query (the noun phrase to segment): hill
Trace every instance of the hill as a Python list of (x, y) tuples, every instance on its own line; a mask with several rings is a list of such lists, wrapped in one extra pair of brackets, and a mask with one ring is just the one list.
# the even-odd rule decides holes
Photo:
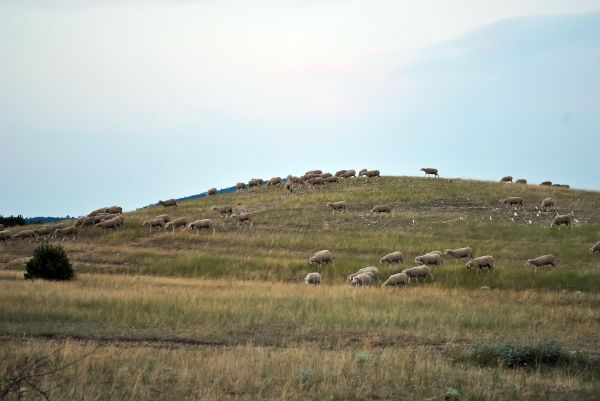
[[(299, 280), (310, 270), (320, 270), (328, 282), (342, 282), (347, 274), (365, 266), (377, 264), (381, 255), (400, 249), (408, 256), (410, 266), (414, 257), (432, 250), (470, 246), (477, 256), (491, 254), (496, 260), (496, 272), (487, 275), (465, 270), (464, 262), (456, 263), (448, 259), (444, 267), (436, 268), (435, 285), (474, 288), (485, 285), (495, 288), (569, 288), (587, 291), (600, 289), (600, 258), (588, 254), (587, 249), (598, 240), (600, 230), (598, 205), (600, 194), (596, 192), (561, 188), (453, 179), (430, 179), (410, 177), (382, 177), (374, 180), (356, 179), (314, 190), (304, 188), (289, 196), (281, 187), (226, 194), (183, 202), (176, 208), (151, 207), (125, 214), (126, 227), (116, 232), (103, 232), (96, 228), (85, 228), (77, 241), (64, 243), (76, 269), (82, 272), (105, 272), (215, 278), (265, 279), (289, 281)], [(190, 220), (212, 218), (215, 224), (215, 233), (202, 232), (198, 235), (190, 232), (149, 232), (140, 222), (166, 212), (173, 218), (185, 216)], [(20, 268), (35, 244), (13, 242), (4, 248), (3, 267)], [(253, 227), (237, 226), (233, 219), (222, 219), (211, 209), (215, 206), (229, 204), (237, 211), (253, 212)], [(558, 268), (534, 270), (524, 264), (527, 259), (549, 253), (558, 256), (561, 261)], [(320, 268), (308, 265), (307, 258), (318, 249), (330, 249), (337, 259), (334, 265)], [(550, 229), (550, 221), (558, 213), (572, 213), (575, 223), (573, 229)], [(522, 209), (508, 209), (498, 201), (506, 196), (521, 196), (526, 204)], [(383, 203), (393, 205), (393, 216), (372, 216), (368, 212), (374, 205)], [(325, 202), (344, 199), (348, 204), (348, 213), (333, 215)], [(558, 203), (555, 210), (539, 211), (541, 199), (551, 197)], [(398, 271), (400, 266), (380, 266), (386, 274)]]

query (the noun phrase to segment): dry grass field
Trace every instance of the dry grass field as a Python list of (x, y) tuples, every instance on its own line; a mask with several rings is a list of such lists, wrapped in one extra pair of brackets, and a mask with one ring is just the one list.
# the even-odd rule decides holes
[[(37, 244), (25, 241), (0, 244), (0, 373), (4, 379), (28, 361), (49, 354), (48, 366), (60, 367), (92, 351), (88, 357), (56, 374), (40, 376), (35, 384), (57, 400), (153, 399), (242, 400), (266, 399), (363, 400), (371, 399), (460, 400), (597, 400), (600, 393), (600, 256), (587, 251), (600, 237), (600, 194), (596, 192), (475, 181), (383, 176), (374, 180), (355, 180), (314, 191), (300, 190), (291, 196), (277, 188), (194, 200), (167, 211), (172, 217), (213, 218), (216, 232), (149, 232), (139, 223), (165, 211), (155, 206), (125, 214), (126, 227), (114, 233), (86, 227), (78, 240), (62, 243), (78, 275), (72, 282), (23, 281), (22, 270)], [(497, 262), (493, 272), (468, 271), (461, 260), (433, 268), (434, 278), (399, 289), (352, 288), (344, 281), (347, 274), (365, 266), (377, 265), (385, 277), (404, 268), (377, 264), (383, 254), (400, 249), (408, 256), (406, 268), (419, 253), (470, 245), (477, 255), (492, 254)], [(483, 363), (477, 347), (509, 343), (532, 347), (549, 340), (560, 343), (560, 363), (544, 363), (538, 353), (534, 364), (515, 368), (507, 365), (517, 352), (498, 356), (499, 364)], [(217, 217), (211, 207), (224, 204), (253, 212), (254, 227), (239, 227), (231, 220)], [(572, 229), (548, 227), (556, 211), (542, 212), (535, 208), (547, 196), (555, 198), (558, 213), (573, 213), (576, 221)], [(557, 267), (535, 269), (525, 265), (526, 259), (551, 252), (561, 259)], [(334, 266), (309, 266), (307, 259), (313, 251), (330, 248), (336, 258)], [(521, 211), (504, 208), (498, 200), (507, 196), (523, 196), (526, 205)], [(321, 271), (325, 284), (307, 288), (301, 280), (308, 271)], [(385, 202), (394, 206), (393, 216), (369, 216), (369, 208)], [(325, 202), (347, 200), (349, 213), (332, 215)], [(20, 399), (41, 398), (34, 388), (23, 386)]]

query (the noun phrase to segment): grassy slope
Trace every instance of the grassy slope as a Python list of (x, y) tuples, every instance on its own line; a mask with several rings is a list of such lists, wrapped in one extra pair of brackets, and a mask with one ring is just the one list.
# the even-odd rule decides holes
[[(224, 195), (183, 203), (176, 209), (167, 209), (171, 217), (212, 218), (216, 223), (216, 233), (149, 233), (139, 223), (165, 211), (159, 207), (125, 214), (127, 227), (116, 233), (103, 233), (94, 228), (85, 228), (79, 241), (64, 244), (78, 271), (119, 272), (215, 278), (224, 277), (247, 279), (298, 280), (311, 270), (320, 270), (329, 282), (342, 281), (347, 274), (364, 266), (375, 265), (383, 254), (400, 249), (408, 256), (410, 266), (415, 256), (431, 250), (465, 246), (472, 246), (477, 255), (492, 254), (497, 262), (497, 270), (489, 276), (466, 271), (463, 263), (451, 263), (442, 268), (436, 268), (436, 285), (473, 288), (483, 285), (505, 288), (541, 288), (591, 290), (600, 290), (600, 258), (588, 254), (587, 249), (600, 238), (600, 193), (547, 187), (460, 180), (430, 179), (407, 177), (384, 177), (371, 181), (360, 179), (313, 191), (303, 191), (289, 197), (281, 188)], [(561, 213), (574, 212), (579, 222), (573, 230), (548, 228), (554, 212), (538, 214), (535, 207), (548, 195), (554, 198)], [(254, 211), (254, 227), (237, 227), (233, 221), (220, 219), (212, 210), (213, 205), (231, 204), (238, 210)], [(2, 246), (4, 267), (20, 269), (36, 244), (14, 243)], [(552, 252), (561, 259), (560, 268), (536, 271), (525, 265), (525, 259)], [(308, 266), (306, 258), (318, 249), (330, 249), (336, 257), (336, 265), (320, 268)], [(525, 201), (525, 210), (517, 215), (500, 205), (499, 199), (508, 196), (522, 196)], [(367, 212), (374, 204), (387, 203), (394, 205), (394, 217), (370, 217)], [(344, 199), (349, 205), (349, 214), (333, 215), (324, 203)], [(396, 272), (400, 267), (382, 267), (386, 274)]]

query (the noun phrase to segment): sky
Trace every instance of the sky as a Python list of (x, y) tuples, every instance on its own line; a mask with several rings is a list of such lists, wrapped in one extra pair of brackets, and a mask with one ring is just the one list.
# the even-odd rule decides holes
[(508, 174), (535, 183), (547, 180), (600, 191), (597, 156), (600, 145), (600, 0), (409, 1), (397, 0), (94, 0), (7, 0), (0, 2), (0, 146), (4, 170), (0, 175), (0, 214), (32, 216), (83, 215), (96, 208), (116, 204), (130, 210), (164, 199), (201, 193), (212, 187), (225, 188), (250, 179), (301, 174), (307, 170), (378, 169), (385, 175), (419, 175), (420, 167), (438, 167), (442, 176), (494, 180)]

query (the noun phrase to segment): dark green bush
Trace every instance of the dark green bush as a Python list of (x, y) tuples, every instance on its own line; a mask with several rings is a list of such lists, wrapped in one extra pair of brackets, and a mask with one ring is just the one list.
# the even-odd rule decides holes
[(52, 246), (44, 241), (39, 247), (35, 249), (33, 256), (27, 263), (25, 277), (27, 279), (33, 279), (38, 278), (50, 280), (69, 280), (75, 275), (63, 248), (59, 246)]
[(532, 367), (540, 365), (553, 366), (563, 362), (568, 363), (572, 359), (568, 352), (564, 351), (559, 342), (552, 340), (547, 340), (541, 342), (534, 346), (523, 345), (511, 342), (499, 343), (485, 343), (477, 345), (472, 352), (472, 359), (482, 365), (488, 366), (503, 365), (507, 367)]

